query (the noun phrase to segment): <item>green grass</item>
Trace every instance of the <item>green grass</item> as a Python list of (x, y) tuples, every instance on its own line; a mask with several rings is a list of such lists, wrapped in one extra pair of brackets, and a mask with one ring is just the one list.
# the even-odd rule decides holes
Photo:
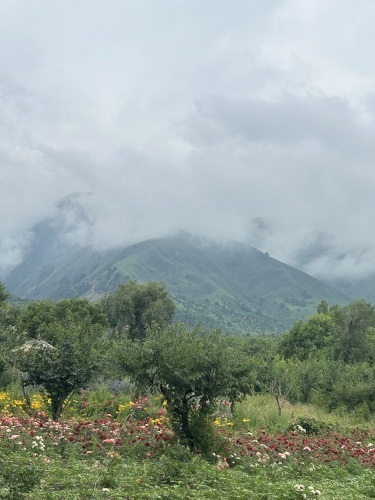
[[(163, 456), (158, 460), (140, 462), (129, 459), (121, 459), (113, 465), (108, 458), (103, 460), (87, 460), (73, 456), (66, 460), (57, 455), (50, 454), (48, 463), (40, 460), (35, 468), (40, 478), (39, 484), (35, 485), (30, 477), (31, 491), (27, 492), (21, 485), (22, 473), (30, 469), (30, 463), (36, 460), (25, 456), (8, 456), (9, 464), (17, 473), (13, 476), (15, 498), (40, 499), (71, 499), (90, 500), (106, 498), (159, 499), (244, 499), (291, 499), (304, 498), (296, 485), (302, 485), (307, 498), (314, 498), (318, 496), (309, 492), (309, 486), (320, 492), (319, 498), (330, 500), (346, 498), (355, 499), (375, 498), (375, 475), (373, 470), (353, 467), (321, 466), (310, 470), (299, 464), (292, 464), (285, 466), (250, 468), (245, 465), (230, 469), (217, 470), (215, 466), (197, 456), (183, 462), (173, 457)], [(9, 490), (5, 487), (0, 490), (1, 498), (7, 498)]]

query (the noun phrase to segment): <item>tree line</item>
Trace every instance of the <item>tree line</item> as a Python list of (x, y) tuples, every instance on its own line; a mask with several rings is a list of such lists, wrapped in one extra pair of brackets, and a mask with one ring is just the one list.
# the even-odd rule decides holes
[(53, 302), (48, 300), (32, 301), (23, 306), (11, 304), (4, 284), (0, 282), (0, 387), (5, 388), (17, 378), (27, 401), (30, 387), (38, 388), (50, 399), (52, 419), (59, 419), (74, 393), (100, 380), (128, 378), (134, 385), (134, 390), (157, 392), (163, 396), (176, 433), (192, 450), (202, 429), (209, 433), (216, 402), (225, 397), (235, 412), (235, 404), (247, 395), (263, 392), (273, 394), (280, 415), (285, 401), (317, 404), (327, 408), (358, 412), (365, 417), (375, 412), (375, 312), (372, 305), (361, 299), (343, 307), (331, 306), (324, 301), (317, 306), (317, 313), (304, 322), (298, 321), (289, 332), (277, 337), (233, 336), (198, 325), (191, 329), (180, 323), (173, 323), (176, 306), (162, 282), (142, 284), (129, 282), (118, 287), (117, 291), (95, 303), (76, 298)]

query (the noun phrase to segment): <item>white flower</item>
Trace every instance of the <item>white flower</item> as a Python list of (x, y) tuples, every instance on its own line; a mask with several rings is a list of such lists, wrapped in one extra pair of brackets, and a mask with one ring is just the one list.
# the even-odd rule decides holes
[(303, 492), (305, 488), (306, 487), (302, 484), (298, 484), (294, 485), (295, 490), (299, 492)]

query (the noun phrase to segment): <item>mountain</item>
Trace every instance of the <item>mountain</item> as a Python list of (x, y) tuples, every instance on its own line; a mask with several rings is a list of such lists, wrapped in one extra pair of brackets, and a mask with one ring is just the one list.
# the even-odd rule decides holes
[[(345, 304), (351, 301), (350, 297), (298, 270), (278, 261), (250, 246), (232, 241), (221, 243), (210, 241), (183, 233), (170, 237), (148, 240), (125, 248), (99, 252), (92, 250), (89, 246), (81, 247), (72, 243), (72, 238), (61, 237), (61, 226), (54, 220), (48, 220), (35, 227), (33, 243), (23, 262), (8, 275), (5, 281), (10, 292), (23, 298), (30, 299), (52, 298), (56, 300), (68, 297), (87, 297), (94, 300), (116, 289), (118, 284), (131, 280), (140, 282), (164, 281), (170, 293), (178, 305), (177, 319), (193, 324), (200, 321), (209, 327), (218, 327), (231, 332), (254, 333), (282, 332), (289, 328), (299, 319), (304, 319), (315, 312), (317, 304), (324, 298), (329, 303)], [(76, 215), (75, 198), (60, 209)], [(78, 213), (79, 222), (82, 216)]]

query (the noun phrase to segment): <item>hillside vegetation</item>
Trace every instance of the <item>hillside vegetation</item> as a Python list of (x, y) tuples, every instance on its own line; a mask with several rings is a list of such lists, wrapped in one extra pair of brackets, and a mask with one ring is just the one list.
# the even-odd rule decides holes
[(259, 333), (282, 332), (289, 328), (299, 319), (305, 319), (313, 313), (320, 300), (325, 299), (330, 304), (345, 304), (351, 300), (348, 296), (306, 274), (278, 261), (250, 246), (236, 242), (218, 243), (202, 239), (183, 233), (173, 237), (154, 239), (124, 248), (99, 253), (87, 248), (79, 248), (62, 243), (56, 230), (43, 223), (36, 228), (34, 245), (22, 264), (12, 271), (6, 280), (8, 288), (13, 294), (28, 299), (51, 298), (57, 300), (69, 297), (85, 297), (96, 300), (115, 290), (119, 284), (129, 281), (144, 283), (151, 281), (164, 282), (177, 305), (176, 319), (193, 324), (200, 322), (210, 328), (219, 327), (229, 332), (244, 333)]

